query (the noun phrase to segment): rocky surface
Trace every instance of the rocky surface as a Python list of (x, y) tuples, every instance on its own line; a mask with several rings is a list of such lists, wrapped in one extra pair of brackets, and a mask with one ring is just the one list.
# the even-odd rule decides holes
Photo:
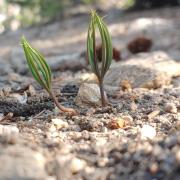
[(177, 77), (180, 76), (180, 64), (174, 60), (164, 52), (160, 51), (156, 51), (158, 52), (146, 53), (141, 53), (125, 62), (114, 63), (111, 67), (105, 78), (104, 82), (107, 87), (106, 86), (107, 90), (109, 88), (117, 90), (120, 89), (122, 81), (127, 79), (132, 86), (132, 88), (143, 88), (154, 89), (159, 88), (165, 85), (169, 85), (173, 77)]
[[(105, 84), (110, 86), (107, 90), (107, 95), (110, 105), (104, 108), (94, 106), (94, 100), (99, 103), (100, 97), (98, 86), (90, 84), (98, 81), (90, 72), (88, 68), (70, 71), (59, 71), (61, 65), (68, 64), (75, 67), (79, 64), (81, 65), (82, 52), (84, 52), (87, 26), (87, 18), (75, 17), (59, 25), (55, 24), (7, 33), (0, 37), (0, 66), (1, 73), (0, 81), (0, 179), (15, 179), (72, 180), (76, 179), (95, 180), (104, 179), (113, 180), (136, 180), (176, 180), (180, 179), (180, 90), (179, 57), (179, 22), (180, 10), (174, 8), (132, 13), (122, 17), (108, 16), (109, 29), (113, 35), (113, 42), (116, 47), (121, 50), (122, 62), (114, 63), (105, 80)], [(19, 37), (23, 34), (32, 41), (34, 46), (41, 49), (43, 53), (54, 67), (53, 76), (53, 89), (56, 93), (59, 100), (63, 105), (73, 107), (79, 111), (79, 115), (74, 117), (66, 116), (55, 109), (51, 100), (33, 80), (27, 70), (26, 65), (18, 48)], [(127, 43), (140, 35), (145, 35), (152, 40), (152, 47), (151, 52), (134, 56), (127, 51)], [(86, 83), (86, 91), (81, 98), (80, 107), (76, 101), (83, 86), (81, 82)], [(45, 97), (39, 98), (42, 92)], [(122, 88), (121, 81), (125, 82)]]

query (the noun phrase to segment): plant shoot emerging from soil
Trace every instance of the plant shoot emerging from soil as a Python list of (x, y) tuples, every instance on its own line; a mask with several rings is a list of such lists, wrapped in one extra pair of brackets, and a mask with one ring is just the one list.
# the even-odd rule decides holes
[[(104, 77), (109, 68), (111, 64), (112, 58), (112, 44), (110, 35), (106, 26), (101, 17), (99, 17), (95, 11), (91, 11), (91, 19), (88, 31), (87, 42), (87, 53), (89, 62), (91, 66), (92, 71), (96, 74), (97, 78), (98, 78), (101, 96), (102, 103), (102, 107), (106, 105), (106, 98), (105, 96), (103, 83)], [(99, 68), (98, 63), (96, 51), (96, 28), (98, 28), (100, 35), (102, 43), (102, 60), (101, 65)]]
[(52, 89), (52, 77), (51, 70), (49, 66), (46, 62), (43, 56), (35, 49), (31, 47), (27, 40), (23, 37), (22, 37), (21, 41), (24, 51), (27, 63), (30, 70), (34, 78), (38, 83), (41, 86), (45, 89), (53, 100), (55, 104), (60, 110), (69, 114), (70, 115), (76, 115), (77, 113), (74, 109), (70, 108), (67, 108), (59, 104), (59, 103)]

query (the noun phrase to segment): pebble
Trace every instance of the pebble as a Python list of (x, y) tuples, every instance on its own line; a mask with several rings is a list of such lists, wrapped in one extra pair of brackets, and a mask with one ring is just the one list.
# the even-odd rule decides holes
[(92, 106), (96, 107), (101, 105), (101, 98), (99, 86), (96, 84), (91, 84), (83, 83), (80, 87), (78, 93), (78, 94), (75, 101), (76, 101), (76, 104), (79, 105), (79, 106), (84, 108), (85, 107), (94, 107)]
[(86, 167), (87, 164), (86, 161), (83, 160), (75, 157), (76, 158), (73, 158), (70, 164), (70, 169), (73, 174), (78, 172)]
[(176, 114), (177, 112), (177, 108), (175, 104), (173, 103), (167, 103), (166, 105), (165, 103), (164, 109), (166, 112)]
[(141, 138), (144, 139), (152, 139), (156, 136), (156, 132), (155, 128), (149, 125), (143, 125), (143, 126), (140, 131), (141, 131)]
[(63, 128), (68, 128), (69, 126), (70, 125), (66, 122), (60, 119), (56, 118), (54, 119), (52, 119), (52, 121), (55, 127), (59, 130)]

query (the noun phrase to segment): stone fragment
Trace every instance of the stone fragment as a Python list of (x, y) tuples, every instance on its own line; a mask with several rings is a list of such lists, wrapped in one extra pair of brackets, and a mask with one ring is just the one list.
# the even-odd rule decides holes
[(105, 78), (104, 82), (106, 91), (112, 94), (116, 91), (120, 89), (121, 83), (125, 80), (129, 81), (132, 86), (132, 88), (144, 88), (153, 89), (161, 87), (161, 86), (170, 84), (172, 78), (180, 75), (180, 63), (179, 63), (175, 61), (163, 51), (154, 51), (156, 52), (146, 53), (141, 53), (134, 57), (124, 62), (122, 62), (114, 63), (111, 67)]
[(59, 130), (63, 128), (68, 128), (69, 127), (68, 123), (60, 119), (56, 118), (54, 119), (52, 119), (52, 121), (56, 128)]
[(153, 139), (156, 135), (156, 130), (154, 129), (155, 128), (149, 125), (143, 125), (143, 127), (141, 129), (141, 138), (144, 139)]
[(70, 169), (73, 174), (78, 172), (86, 167), (86, 161), (83, 160), (75, 157), (75, 158), (72, 159), (70, 165)]
[(78, 105), (82, 107), (86, 107), (99, 106), (101, 105), (101, 99), (99, 87), (97, 84), (89, 84), (85, 83), (81, 85), (79, 89), (78, 94), (75, 101), (77, 105)]

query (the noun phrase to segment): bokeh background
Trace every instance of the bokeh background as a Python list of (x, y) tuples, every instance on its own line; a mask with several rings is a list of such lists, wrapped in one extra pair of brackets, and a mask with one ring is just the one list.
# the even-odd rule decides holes
[(0, 0), (0, 33), (11, 30), (14, 31), (21, 27), (28, 27), (34, 25), (44, 24), (63, 19), (79, 14), (87, 13), (90, 8), (94, 8), (100, 11), (104, 11), (112, 9), (117, 9), (121, 12), (132, 10), (139, 10), (157, 8), (164, 6), (176, 6), (180, 4), (180, 0), (107, 0), (51, 0)]

